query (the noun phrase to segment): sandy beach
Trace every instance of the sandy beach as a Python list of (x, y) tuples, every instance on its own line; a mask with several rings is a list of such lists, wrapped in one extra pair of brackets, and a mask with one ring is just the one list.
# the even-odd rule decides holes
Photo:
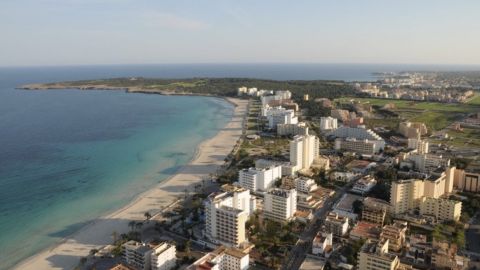
[(132, 202), (111, 214), (97, 219), (83, 228), (79, 231), (63, 240), (60, 244), (42, 251), (34, 256), (29, 258), (17, 265), (14, 269), (30, 270), (53, 269), (72, 269), (78, 265), (80, 258), (88, 255), (91, 249), (98, 248), (112, 243), (112, 232), (123, 233), (129, 231), (128, 222), (132, 220), (144, 221), (144, 213), (148, 211), (153, 214), (157, 213), (184, 194), (184, 190), (187, 186), (192, 191), (194, 185), (200, 183), (202, 178), (214, 172), (224, 163), (224, 159), (232, 150), (242, 133), (243, 123), (247, 108), (248, 100), (228, 99), (228, 101), (236, 105), (232, 120), (212, 138), (205, 141), (198, 146), (196, 157), (179, 171), (176, 175), (154, 187), (140, 195)]

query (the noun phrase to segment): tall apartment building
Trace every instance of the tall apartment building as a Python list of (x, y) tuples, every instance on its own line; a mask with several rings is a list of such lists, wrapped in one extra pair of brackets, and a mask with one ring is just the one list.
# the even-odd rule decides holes
[(480, 192), (480, 173), (471, 172), (460, 169), (452, 168), (453, 169), (454, 177), (454, 186), (458, 189), (463, 191), (472, 192)]
[(408, 138), (408, 148), (416, 150), (417, 153), (421, 154), (425, 154), (429, 153), (429, 143), (428, 141), (417, 138)]
[(404, 137), (411, 138), (419, 139), (421, 136), (426, 135), (428, 131), (426, 126), (424, 123), (418, 122), (401, 122), (399, 125), (399, 131)]
[(359, 152), (371, 153), (375, 153), (379, 151), (385, 147), (385, 140), (373, 131), (364, 127), (355, 127), (357, 128), (343, 126), (327, 134), (338, 139), (335, 142), (335, 148), (338, 149), (350, 150), (349, 151), (355, 150)]
[(164, 242), (154, 247), (151, 256), (151, 270), (170, 270), (176, 268), (176, 249), (174, 245)]
[(446, 172), (432, 174), (429, 178), (424, 180), (414, 179), (397, 181), (392, 183), (391, 188), (391, 197), (390, 201), (392, 208), (392, 212), (395, 214), (405, 213), (409, 210), (419, 207), (422, 197), (433, 198), (439, 198), (445, 194), (451, 193), (453, 190), (454, 174), (455, 168), (447, 168)]
[(340, 217), (337, 213), (331, 212), (326, 216), (326, 218), (324, 223), (326, 231), (331, 233), (334, 235), (339, 236), (343, 236), (347, 234), (349, 225), (348, 221), (349, 221), (347, 217), (341, 216)]
[(206, 236), (213, 241), (228, 246), (238, 246), (246, 241), (245, 224), (250, 214), (251, 210), (250, 202), (251, 200), (249, 190), (239, 187), (228, 192), (214, 193), (210, 194), (205, 202), (206, 220)]
[(273, 188), (266, 193), (264, 199), (264, 217), (271, 220), (281, 222), (289, 221), (293, 218), (295, 213), (297, 209), (297, 193), (295, 189), (289, 189)]
[(319, 151), (320, 143), (318, 137), (311, 135), (296, 135), (290, 143), (290, 161), (297, 171), (310, 168), (315, 158), (319, 157)]
[(388, 244), (389, 246), (388, 239), (382, 240), (377, 243), (373, 242), (367, 240), (360, 250), (358, 257), (358, 270), (396, 270), (400, 265), (399, 258), (395, 255), (389, 253)]
[(140, 270), (151, 270), (151, 256), (153, 252), (151, 247), (132, 240), (122, 244), (122, 258), (124, 262), (133, 267)]
[(220, 247), (202, 257), (186, 268), (186, 270), (245, 270), (249, 268), (249, 254), (241, 250), (234, 248), (228, 248), (224, 246), (220, 246)]
[(440, 198), (435, 198), (423, 197), (420, 206), (420, 214), (425, 215), (434, 216), (437, 220), (442, 221), (457, 221), (460, 219), (462, 206), (462, 202)]
[(265, 191), (272, 187), (277, 179), (280, 179), (282, 176), (282, 166), (273, 165), (265, 168), (253, 168), (243, 169), (239, 171), (239, 184), (243, 187), (253, 192), (260, 191)]
[(415, 179), (408, 180), (404, 180), (392, 182), (391, 187), (390, 202), (392, 209), (393, 214), (397, 214), (404, 213), (412, 209), (419, 207), (421, 199), (424, 195), (424, 184), (423, 180)]
[(320, 120), (320, 130), (325, 131), (327, 131), (334, 130), (338, 128), (338, 122), (337, 118), (335, 118), (328, 116), (330, 117), (321, 117)]

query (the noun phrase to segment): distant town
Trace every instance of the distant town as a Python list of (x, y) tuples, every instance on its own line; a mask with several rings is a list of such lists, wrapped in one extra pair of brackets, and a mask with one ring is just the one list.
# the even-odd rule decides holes
[[(220, 169), (211, 174), (159, 213), (144, 212), (145, 220), (131, 220), (128, 233), (112, 234), (112, 244), (91, 251), (79, 264), (78, 269), (176, 269), (199, 270), (290, 269), (386, 269), (475, 269), (480, 266), (480, 159), (480, 99), (478, 84), (459, 79), (446, 80), (435, 74), (425, 73), (403, 73), (399, 74), (383, 74), (377, 82), (363, 83), (323, 82), (314, 88), (300, 91), (258, 88), (253, 85), (237, 87), (229, 96), (248, 101), (248, 109), (243, 121), (243, 135)], [(193, 85), (183, 85), (173, 90), (169, 81), (160, 89), (171, 94), (196, 93)], [(89, 82), (89, 89), (95, 89), (94, 83)], [(232, 79), (229, 83), (243, 83)], [(104, 88), (105, 80), (99, 83)]]

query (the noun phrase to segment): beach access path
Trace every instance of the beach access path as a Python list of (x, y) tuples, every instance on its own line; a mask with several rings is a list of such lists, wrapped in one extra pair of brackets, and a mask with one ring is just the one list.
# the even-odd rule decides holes
[(97, 249), (113, 242), (112, 234), (114, 231), (119, 234), (128, 232), (129, 228), (128, 223), (132, 220), (140, 221), (144, 220), (144, 213), (148, 211), (153, 214), (157, 213), (183, 195), (186, 187), (193, 192), (193, 187), (211, 174), (216, 172), (224, 162), (225, 158), (232, 150), (242, 135), (245, 117), (247, 112), (248, 100), (228, 98), (229, 102), (235, 104), (234, 113), (230, 122), (213, 137), (201, 143), (198, 147), (196, 156), (175, 175), (140, 195), (126, 206), (110, 214), (93, 221), (79, 231), (68, 237), (55, 246), (48, 248), (18, 264), (14, 269), (29, 270), (56, 269), (72, 269), (78, 266), (80, 259), (88, 255), (91, 249)]

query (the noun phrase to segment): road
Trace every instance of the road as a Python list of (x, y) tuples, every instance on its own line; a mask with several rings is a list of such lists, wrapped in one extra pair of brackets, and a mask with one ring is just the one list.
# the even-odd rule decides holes
[[(480, 212), (478, 212), (469, 220), (469, 225), (466, 231), (466, 235), (467, 248), (470, 253), (475, 253), (480, 254), (480, 241), (478, 241), (480, 238)], [(480, 259), (480, 257), (476, 256), (474, 256), (478, 259)]]
[(351, 186), (350, 184), (343, 187), (336, 192), (334, 196), (326, 200), (322, 208), (321, 208), (316, 212), (313, 220), (309, 224), (300, 237), (296, 244), (292, 249), (282, 268), (284, 270), (295, 270), (299, 269), (306, 256), (311, 248), (312, 243), (313, 239), (317, 233), (320, 229), (323, 223), (328, 212), (331, 208), (346, 192)]

